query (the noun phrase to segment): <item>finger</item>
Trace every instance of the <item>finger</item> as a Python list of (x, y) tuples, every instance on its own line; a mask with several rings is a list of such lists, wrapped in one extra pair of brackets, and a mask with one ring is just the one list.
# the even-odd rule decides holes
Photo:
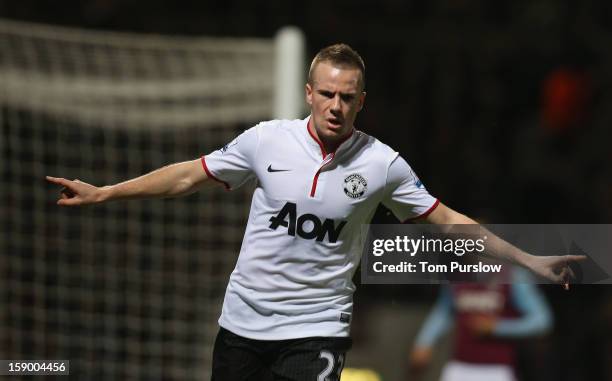
[(559, 272), (559, 278), (563, 281), (568, 277), (569, 273), (568, 271), (569, 267), (566, 265), (562, 267)]
[(65, 193), (70, 197), (72, 197), (77, 194), (78, 194), (79, 184), (78, 186), (79, 182), (77, 181), (71, 181), (66, 179), (62, 179), (63, 181), (59, 184), (64, 186), (63, 187), (60, 191), (60, 192)]
[(567, 269), (569, 274), (568, 278), (575, 279), (576, 277), (574, 272), (571, 267), (570, 268), (568, 263)]
[(583, 261), (587, 259), (588, 257), (584, 255), (566, 255), (563, 257), (567, 262), (578, 261)]
[(59, 178), (48, 176), (46, 176), (46, 180), (52, 183), (65, 186), (69, 183), (69, 181), (63, 178)]
[(566, 265), (562, 270), (560, 274), (562, 278), (562, 285), (564, 289), (564, 290), (568, 291), (570, 287), (570, 277), (573, 277), (573, 272), (567, 263)]
[(566, 279), (567, 271), (565, 267), (558, 267), (557, 269), (553, 270), (552, 269), (547, 277), (553, 284), (564, 284)]

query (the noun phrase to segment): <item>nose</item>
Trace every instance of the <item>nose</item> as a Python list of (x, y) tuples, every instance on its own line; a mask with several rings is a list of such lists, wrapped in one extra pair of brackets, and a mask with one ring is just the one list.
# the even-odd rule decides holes
[(340, 95), (338, 94), (336, 94), (332, 100), (331, 109), (333, 111), (339, 112), (341, 109), (341, 102)]

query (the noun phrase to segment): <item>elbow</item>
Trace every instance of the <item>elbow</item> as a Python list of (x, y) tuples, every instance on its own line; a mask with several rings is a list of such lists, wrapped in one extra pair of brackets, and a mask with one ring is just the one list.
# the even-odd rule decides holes
[(467, 216), (448, 207), (443, 207), (445, 208), (441, 208), (441, 215), (440, 220), (441, 218), (442, 223), (450, 225), (464, 225), (477, 224), (477, 222)]
[(170, 196), (178, 196), (187, 195), (192, 193), (195, 192), (196, 188), (195, 183), (188, 178), (184, 178), (177, 182), (175, 186), (172, 188)]
[(551, 313), (548, 311), (542, 311), (532, 318), (532, 321), (531, 325), (530, 334), (535, 337), (540, 336), (544, 336), (548, 334), (552, 331), (553, 323), (553, 319)]
[(545, 311), (539, 315), (538, 324), (535, 326), (537, 327), (536, 332), (537, 335), (545, 335), (551, 332), (552, 331), (553, 323), (553, 319), (552, 315), (549, 311)]

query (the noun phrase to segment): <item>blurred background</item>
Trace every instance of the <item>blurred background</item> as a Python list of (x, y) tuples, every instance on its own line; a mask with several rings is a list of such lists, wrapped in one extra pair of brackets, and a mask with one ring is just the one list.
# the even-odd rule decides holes
[[(70, 359), (73, 379), (207, 379), (220, 305), (240, 244), (250, 200), (250, 190), (205, 192), (177, 200), (135, 201), (74, 210), (56, 207), (57, 188), (44, 183), (44, 175), (76, 178), (99, 185), (118, 182), (176, 161), (192, 159), (219, 148), (246, 127), (272, 116), (274, 89), (274, 35), (285, 25), (297, 26), (305, 36), (306, 48), (303, 71), (318, 49), (335, 42), (347, 42), (366, 59), (368, 100), (355, 126), (391, 145), (407, 159), (432, 194), (457, 210), (490, 223), (611, 223), (612, 211), (612, 3), (606, 1), (508, 0), (360, 1), (259, 2), (231, 0), (221, 2), (105, 0), (62, 1), (0, 0), (0, 147), (2, 154), (0, 197), (0, 296), (0, 359)], [(522, 380), (612, 380), (612, 288), (608, 285), (583, 285), (564, 293), (559, 287), (541, 286), (554, 312), (554, 330), (544, 337), (519, 343), (519, 371)], [(349, 355), (346, 366), (374, 368), (386, 380), (405, 380), (408, 355), (417, 330), (438, 293), (436, 286), (361, 286), (355, 296), (354, 349)], [(436, 353), (436, 363), (422, 379), (435, 380), (449, 348), (444, 343)], [(392, 223), (394, 218), (381, 207), (373, 222)]]

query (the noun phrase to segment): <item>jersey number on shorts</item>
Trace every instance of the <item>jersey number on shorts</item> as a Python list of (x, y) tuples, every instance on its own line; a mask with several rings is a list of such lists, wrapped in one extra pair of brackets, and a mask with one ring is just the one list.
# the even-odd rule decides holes
[[(325, 350), (321, 350), (319, 358), (327, 360), (327, 365), (325, 369), (318, 375), (317, 381), (332, 381), (328, 378), (332, 373), (335, 366), (335, 360), (334, 355), (330, 352)], [(340, 376), (344, 365), (344, 353), (338, 354), (337, 369), (333, 380), (340, 380)]]

